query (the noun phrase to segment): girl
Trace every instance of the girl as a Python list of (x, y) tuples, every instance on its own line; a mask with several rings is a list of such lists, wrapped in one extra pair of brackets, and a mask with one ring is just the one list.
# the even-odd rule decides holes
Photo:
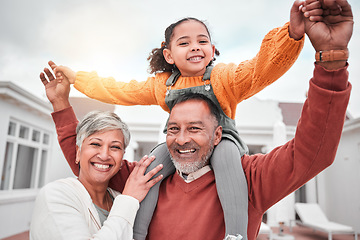
[[(223, 110), (221, 122), (223, 129), (223, 138), (221, 142), (215, 149), (210, 161), (215, 174), (218, 193), (223, 208), (226, 228), (226, 235), (239, 235), (246, 236), (247, 224), (247, 184), (243, 172), (237, 172), (242, 168), (240, 160), (242, 156), (248, 152), (248, 148), (240, 138), (236, 129), (234, 118), (237, 104), (255, 94), (279, 78), (290, 68), (297, 58), (302, 48), (304, 41), (303, 14), (300, 7), (305, 2), (295, 2), (291, 10), (290, 22), (279, 28), (275, 28), (266, 35), (258, 53), (253, 59), (237, 64), (218, 64), (213, 67), (214, 55), (218, 56), (219, 52), (211, 42), (210, 34), (206, 25), (200, 20), (193, 18), (184, 18), (170, 25), (165, 32), (165, 41), (161, 43), (161, 47), (153, 49), (148, 59), (150, 63), (150, 72), (156, 75), (149, 78), (144, 82), (130, 81), (129, 83), (117, 82), (112, 78), (101, 78), (94, 72), (75, 72), (65, 66), (56, 66), (53, 62), (49, 62), (59, 80), (66, 78), (81, 92), (92, 98), (111, 104), (130, 105), (160, 105), (164, 110), (169, 112), (175, 99), (180, 95), (187, 91), (202, 93), (208, 97)], [(142, 203), (135, 222), (134, 231), (134, 239), (144, 239), (156, 204), (158, 193), (159, 183), (152, 189)], [(164, 164), (163, 172), (164, 178), (174, 172), (167, 149), (165, 144), (159, 144), (152, 153), (157, 159), (149, 166), (156, 166), (160, 163)], [(304, 16), (316, 21), (321, 17), (317, 10), (320, 6), (316, 0), (310, 0), (304, 9)], [(73, 170), (77, 171), (72, 162), (67, 159)]]

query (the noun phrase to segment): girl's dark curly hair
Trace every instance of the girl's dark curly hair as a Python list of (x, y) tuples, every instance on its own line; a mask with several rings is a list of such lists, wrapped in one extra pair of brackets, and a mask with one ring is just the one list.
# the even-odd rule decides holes
[[(165, 41), (161, 44), (161, 48), (154, 48), (149, 55), (150, 56), (146, 59), (150, 62), (149, 71), (152, 75), (152, 73), (167, 72), (171, 72), (175, 70), (177, 66), (167, 63), (166, 61), (163, 54), (163, 50), (169, 46), (172, 39), (174, 29), (180, 24), (183, 22), (188, 21), (196, 21), (204, 25), (210, 37), (210, 33), (208, 29), (208, 28), (204, 22), (195, 18), (189, 17), (188, 18), (184, 18), (172, 24), (166, 28), (165, 33)], [(215, 47), (215, 55), (219, 57), (220, 53)], [(214, 59), (210, 61), (209, 65), (212, 65), (213, 61), (215, 61), (215, 57)]]

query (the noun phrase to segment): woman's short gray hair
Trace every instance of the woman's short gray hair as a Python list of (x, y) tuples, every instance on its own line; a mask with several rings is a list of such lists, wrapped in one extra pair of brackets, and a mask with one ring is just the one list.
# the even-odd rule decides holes
[(124, 149), (127, 147), (130, 141), (130, 133), (127, 124), (122, 121), (118, 115), (112, 112), (106, 111), (92, 111), (85, 115), (82, 121), (78, 125), (76, 129), (76, 145), (80, 148), (85, 138), (86, 138), (97, 132), (105, 130), (120, 130), (124, 137)]

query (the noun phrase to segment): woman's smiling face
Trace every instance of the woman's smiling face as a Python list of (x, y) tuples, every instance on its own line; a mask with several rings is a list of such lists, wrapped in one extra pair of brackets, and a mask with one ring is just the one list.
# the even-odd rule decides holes
[(108, 184), (109, 180), (118, 172), (122, 164), (123, 156), (125, 152), (124, 141), (124, 137), (121, 130), (102, 130), (104, 131), (97, 132), (84, 139), (81, 148), (77, 148), (77, 160), (79, 160), (80, 166), (79, 180), (86, 186), (100, 184)]

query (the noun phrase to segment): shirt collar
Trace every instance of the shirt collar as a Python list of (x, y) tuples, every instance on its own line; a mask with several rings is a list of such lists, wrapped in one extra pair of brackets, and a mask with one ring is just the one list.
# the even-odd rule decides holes
[(199, 178), (204, 175), (208, 172), (212, 170), (210, 166), (211, 165), (207, 165), (198, 170), (189, 174), (188, 175), (184, 174), (178, 170), (177, 171), (177, 172), (181, 178), (182, 177), (186, 183), (189, 183)]

